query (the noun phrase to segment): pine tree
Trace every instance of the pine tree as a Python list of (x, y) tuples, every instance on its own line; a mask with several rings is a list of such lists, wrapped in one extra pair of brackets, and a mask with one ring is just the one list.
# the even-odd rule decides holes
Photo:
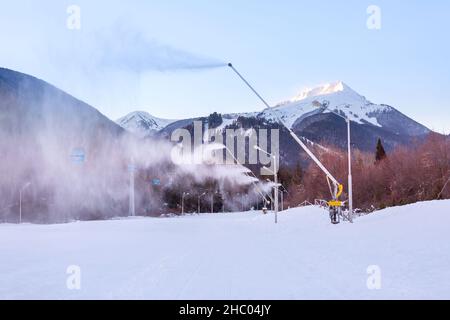
[(221, 114), (219, 114), (216, 112), (215, 112), (209, 116), (208, 119), (208, 126), (210, 129), (214, 129), (218, 127), (223, 123), (223, 119)]
[(381, 138), (379, 138), (377, 144), (376, 148), (375, 163), (378, 163), (387, 158), (387, 156), (384, 148), (382, 144)]

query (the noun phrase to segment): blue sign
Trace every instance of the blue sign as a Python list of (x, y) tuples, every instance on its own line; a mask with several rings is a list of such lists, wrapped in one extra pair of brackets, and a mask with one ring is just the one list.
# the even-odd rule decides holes
[(86, 155), (84, 149), (80, 148), (77, 148), (73, 150), (70, 156), (72, 162), (77, 164), (81, 164), (85, 163), (86, 159)]
[(152, 184), (153, 186), (157, 186), (161, 185), (161, 183), (160, 179), (152, 179)]

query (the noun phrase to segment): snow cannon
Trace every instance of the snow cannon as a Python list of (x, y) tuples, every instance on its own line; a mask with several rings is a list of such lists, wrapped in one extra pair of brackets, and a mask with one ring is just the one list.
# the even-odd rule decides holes
[(331, 222), (333, 224), (339, 224), (340, 222), (340, 217), (342, 213), (343, 202), (338, 199), (342, 195), (343, 191), (343, 185), (339, 183), (337, 190), (337, 192), (335, 196), (335, 200), (329, 201), (328, 203)]
[[(343, 185), (338, 182), (338, 181), (322, 163), (306, 145), (297, 135), (292, 129), (289, 125), (288, 125), (281, 119), (277, 113), (275, 113), (276, 119), (277, 117), (277, 122), (284, 126), (289, 132), (292, 137), (302, 148), (322, 171), (323, 171), (326, 176), (327, 180), (330, 190), (332, 200), (327, 203), (328, 204), (331, 221), (332, 224), (336, 224), (340, 223), (340, 217), (345, 218), (342, 213), (343, 202), (339, 200), (339, 199), (343, 192)], [(232, 63), (227, 64), (247, 86), (262, 102), (268, 109), (273, 109), (270, 105), (240, 73), (237, 70)], [(351, 222), (351, 214), (349, 214), (348, 220)]]

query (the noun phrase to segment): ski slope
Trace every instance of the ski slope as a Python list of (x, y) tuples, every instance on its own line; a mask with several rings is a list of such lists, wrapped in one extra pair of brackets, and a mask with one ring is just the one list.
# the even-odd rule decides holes
[[(331, 225), (326, 212), (316, 207), (297, 208), (281, 213), (278, 226), (274, 224), (273, 214), (265, 216), (257, 212), (192, 216), (177, 218), (142, 218), (43, 226), (33, 225), (0, 225), (0, 299), (450, 299), (450, 201), (435, 201), (384, 210), (356, 220), (355, 224)], [(81, 290), (69, 290), (66, 285), (67, 278), (66, 269), (73, 264), (81, 268)], [(377, 266), (381, 272), (380, 279), (381, 289), (368, 290), (368, 266)]]

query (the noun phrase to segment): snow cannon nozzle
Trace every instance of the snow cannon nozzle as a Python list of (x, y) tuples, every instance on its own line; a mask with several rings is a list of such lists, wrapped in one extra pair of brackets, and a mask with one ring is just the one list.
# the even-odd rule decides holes
[(232, 68), (233, 67), (232, 63), (228, 63), (228, 67)]

